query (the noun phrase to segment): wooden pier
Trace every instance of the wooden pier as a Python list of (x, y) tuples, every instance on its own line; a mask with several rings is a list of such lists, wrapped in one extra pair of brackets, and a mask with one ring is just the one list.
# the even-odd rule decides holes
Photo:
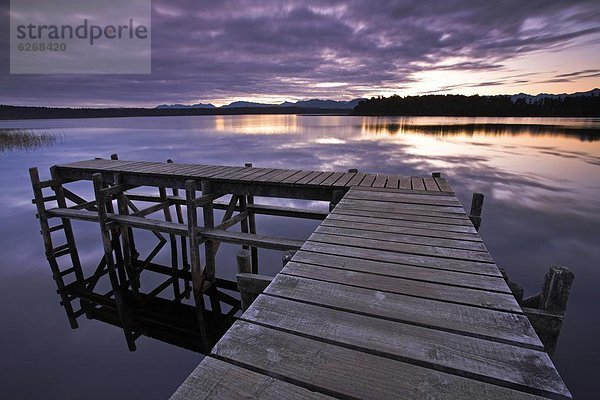
[[(46, 251), (63, 304), (73, 328), (82, 314), (121, 326), (130, 349), (135, 349), (135, 339), (143, 334), (208, 354), (171, 398), (175, 400), (252, 398), (321, 399), (475, 398), (480, 399), (567, 399), (571, 396), (468, 216), (443, 177), (407, 177), (356, 172), (329, 172), (124, 161), (114, 160), (89, 160), (52, 167), (52, 180), (40, 181), (36, 169), (30, 170)], [(237, 290), (237, 282), (216, 278), (215, 255), (221, 242), (238, 244), (249, 251), (246, 274), (259, 275), (258, 247), (296, 252), (285, 265), (266, 288), (238, 318), (242, 303), (226, 291)], [(306, 242), (257, 234), (255, 216), (263, 214), (323, 220)], [(90, 275), (79, 260), (71, 220), (93, 221), (99, 225), (105, 255)], [(255, 196), (329, 201), (331, 213), (255, 204)], [(150, 231), (158, 238), (158, 245), (143, 259), (138, 252), (133, 232), (141, 229)], [(67, 186), (87, 179), (93, 181), (95, 199), (84, 199)], [(143, 271), (165, 275), (168, 280), (148, 292), (140, 282)], [(166, 243), (170, 243), (171, 266), (158, 265), (151, 261)], [(96, 284), (108, 274), (111, 289), (106, 293), (95, 292)], [(158, 188), (158, 195), (132, 192), (139, 186)], [(66, 244), (54, 246), (54, 232), (63, 232)], [(214, 220), (214, 209), (226, 210), (221, 223)], [(65, 270), (57, 260), (68, 255), (72, 263)], [(192, 293), (195, 305), (183, 304)], [(44, 188), (52, 188), (53, 195), (43, 194)], [(79, 298), (81, 310), (71, 304)], [(239, 223), (240, 232), (228, 230)], [(197, 209), (202, 208), (201, 225), (198, 218)], [(162, 219), (147, 217), (160, 212)], [(152, 205), (140, 209), (141, 201)], [(228, 195), (227, 203), (217, 200)]]

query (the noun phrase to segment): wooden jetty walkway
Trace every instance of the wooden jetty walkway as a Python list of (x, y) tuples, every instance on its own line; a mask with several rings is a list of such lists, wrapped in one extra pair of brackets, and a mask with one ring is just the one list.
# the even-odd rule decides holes
[[(570, 394), (526, 316), (509, 289), (493, 259), (449, 184), (441, 177), (409, 177), (351, 172), (329, 172), (122, 161), (116, 159), (83, 161), (53, 167), (51, 181), (40, 182), (36, 169), (30, 171), (48, 259), (71, 324), (82, 314), (122, 326), (129, 348), (135, 348), (135, 338), (142, 334), (176, 342), (166, 328), (176, 328), (188, 347), (208, 354), (174, 394), (172, 400), (253, 398), (260, 399), (457, 399), (569, 399)], [(296, 251), (292, 257), (239, 318), (232, 318), (242, 305), (222, 291), (237, 285), (215, 277), (215, 254), (221, 241), (242, 245), (251, 252), (250, 273), (259, 274), (256, 247)], [(72, 218), (100, 223), (105, 256), (91, 276), (85, 277), (79, 261), (70, 224)], [(261, 214), (323, 220), (306, 242), (256, 234), (255, 216)], [(160, 266), (138, 256), (132, 229), (150, 230), (171, 244), (172, 266)], [(322, 200), (331, 202), (331, 213), (326, 213), (254, 204), (254, 196)], [(144, 269), (170, 277), (155, 290), (142, 293), (139, 277)], [(65, 187), (80, 180), (94, 180), (95, 200), (86, 200)], [(94, 283), (108, 273), (113, 290), (105, 294), (93, 293)], [(55, 249), (49, 231), (64, 230), (67, 243)], [(159, 196), (131, 193), (138, 185), (159, 188)], [(55, 258), (69, 253), (74, 265), (62, 271)], [(184, 309), (181, 300), (191, 290), (196, 306)], [(212, 321), (223, 322), (215, 314), (230, 318), (214, 332), (209, 332)], [(214, 222), (214, 208), (226, 210), (221, 224)], [(173, 287), (172, 300), (157, 297), (168, 287)], [(76, 296), (81, 299), (82, 309), (75, 312), (70, 304)], [(202, 208), (203, 226), (199, 226), (195, 208)], [(232, 195), (228, 204), (215, 202), (222, 195)], [(137, 208), (133, 201), (153, 203), (146, 209)], [(41, 189), (52, 187), (56, 195), (46, 197)], [(149, 219), (150, 213), (163, 212), (163, 219)], [(199, 246), (204, 246), (204, 265), (200, 265)], [(65, 275), (74, 275), (73, 283), (62, 283)], [(210, 298), (211, 310), (204, 306), (204, 297)], [(177, 221), (167, 211), (175, 206)], [(52, 219), (60, 219), (60, 225), (49, 226)], [(227, 230), (240, 223), (240, 232)], [(58, 204), (52, 208), (44, 206), (51, 200)], [(178, 189), (186, 189), (185, 197), (178, 196)], [(181, 216), (185, 204), (188, 221)]]

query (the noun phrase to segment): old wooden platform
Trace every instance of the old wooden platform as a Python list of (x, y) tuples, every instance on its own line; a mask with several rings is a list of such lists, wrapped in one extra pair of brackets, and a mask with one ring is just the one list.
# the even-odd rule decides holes
[(530, 324), (504, 282), (492, 258), (454, 195), (449, 193), (353, 187), (264, 292), (230, 329), (172, 397), (172, 399), (292, 398), (397, 399), (403, 398), (488, 399), (571, 398), (569, 393)]
[[(541, 398), (564, 399), (572, 398), (532, 327), (504, 281), (499, 270), (449, 184), (443, 178), (394, 176), (348, 172), (329, 172), (105, 160), (91, 160), (54, 167), (52, 180), (36, 187), (55, 187), (72, 181), (95, 179), (98, 199), (89, 203), (68, 194), (77, 206), (40, 209), (41, 195), (36, 195), (41, 218), (81, 219), (121, 225), (123, 276), (127, 276), (127, 228), (147, 229), (188, 238), (193, 264), (196, 239), (204, 243), (228, 242), (249, 246), (297, 250), (291, 260), (224, 335), (171, 398), (175, 400), (252, 398), (269, 399), (372, 399), (420, 398), (425, 399), (532, 399)], [(320, 219), (324, 220), (306, 242), (265, 237), (245, 228), (240, 232), (226, 231), (229, 226), (249, 220), (249, 212)], [(126, 208), (110, 213), (99, 212), (103, 196), (118, 195), (131, 187), (143, 185), (163, 188), (159, 198), (130, 194), (128, 199), (159, 202), (156, 206), (128, 215)], [(328, 215), (252, 204), (252, 195), (330, 201), (333, 209)], [(196, 230), (195, 213), (188, 213), (190, 223), (153, 220), (144, 217), (171, 205), (204, 206), (205, 226)], [(198, 267), (190, 269), (196, 292), (205, 293), (204, 279), (218, 287), (209, 261), (215, 250), (207, 246), (208, 261), (202, 271), (198, 290)], [(217, 227), (211, 219), (213, 200), (223, 193), (240, 197), (230, 202), (223, 222)], [(164, 188), (187, 189), (186, 198), (164, 195)], [(202, 184), (202, 197), (194, 197), (194, 181)], [(174, 266), (173, 279), (191, 274)], [(123, 311), (114, 323), (126, 326)], [(104, 246), (109, 260), (114, 249)], [(55, 277), (61, 273), (53, 266)], [(109, 185), (99, 190), (101, 182)]]

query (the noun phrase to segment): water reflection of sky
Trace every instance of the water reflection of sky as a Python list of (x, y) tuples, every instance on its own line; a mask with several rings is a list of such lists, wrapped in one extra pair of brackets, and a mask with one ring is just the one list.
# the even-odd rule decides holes
[[(20, 397), (70, 398), (73, 390), (87, 398), (124, 397), (166, 398), (199, 360), (201, 356), (148, 339), (141, 339), (138, 352), (128, 353), (119, 330), (84, 319), (79, 330), (71, 331), (59, 306), (34, 217), (27, 167), (38, 166), (44, 177), (52, 164), (118, 153), (122, 159), (155, 160), (240, 165), (247, 161), (262, 166), (296, 169), (345, 169), (412, 175), (428, 175), (433, 171), (443, 171), (466, 206), (473, 191), (486, 193), (482, 234), (493, 256), (530, 295), (537, 290), (549, 265), (566, 265), (577, 274), (567, 319), (555, 358), (563, 377), (575, 395), (581, 397), (595, 388), (588, 378), (599, 374), (595, 339), (600, 333), (600, 322), (595, 306), (600, 299), (595, 287), (599, 281), (600, 189), (600, 141), (596, 140), (600, 124), (599, 119), (479, 118), (373, 118), (334, 116), (293, 116), (259, 115), (249, 116), (179, 117), (0, 122), (0, 127), (59, 130), (63, 140), (52, 148), (0, 154), (1, 176), (0, 205), (1, 233), (0, 292), (3, 318), (0, 367), (6, 394), (20, 393)], [(259, 232), (306, 239), (316, 222), (282, 224), (272, 216), (258, 219)], [(96, 227), (80, 225), (79, 245), (85, 263), (94, 264), (101, 255)], [(219, 256), (220, 275), (232, 275), (234, 246), (223, 246)], [(276, 251), (260, 254), (264, 272), (275, 273), (281, 262)]]

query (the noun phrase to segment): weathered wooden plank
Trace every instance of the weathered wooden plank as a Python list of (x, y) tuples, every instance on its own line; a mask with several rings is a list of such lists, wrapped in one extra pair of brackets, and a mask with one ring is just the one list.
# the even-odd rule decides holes
[(228, 171), (220, 174), (215, 178), (218, 179), (223, 179), (230, 180), (232, 176), (234, 176), (238, 175), (243, 172), (247, 172), (248, 168), (240, 166), (234, 166), (236, 167), (231, 167)]
[(309, 237), (309, 241), (342, 245), (363, 248), (374, 249), (391, 252), (397, 252), (443, 258), (493, 263), (494, 261), (490, 254), (486, 252), (447, 248), (433, 246), (381, 241), (372, 239), (357, 238), (346, 236), (343, 237), (335, 235), (314, 233)]
[(481, 236), (473, 233), (464, 233), (436, 230), (407, 227), (360, 222), (351, 221), (343, 219), (337, 219), (338, 215), (328, 216), (329, 217), (323, 221), (322, 225), (327, 226), (335, 226), (364, 231), (370, 231), (392, 233), (406, 234), (426, 237), (454, 239), (464, 241), (469, 241), (482, 242)]
[[(422, 215), (437, 216), (445, 218), (457, 218), (468, 219), (464, 211), (461, 207), (427, 205), (407, 203), (401, 203), (379, 202), (371, 200), (360, 200), (349, 198), (345, 198), (338, 204), (342, 204), (347, 208), (394, 213)], [(424, 214), (419, 214), (419, 211), (426, 213)]]
[(399, 186), (399, 181), (400, 177), (396, 175), (389, 175), (387, 181), (385, 185), (385, 188), (397, 189)]
[(291, 299), (322, 306), (402, 322), (493, 340), (539, 350), (543, 350), (543, 346), (525, 315), (510, 313), (435, 300), (392, 293), (386, 293), (376, 290), (293, 276), (279, 274), (274, 278), (270, 287), (265, 290), (265, 294)]
[(444, 399), (497, 399), (501, 398), (532, 399), (528, 394), (411, 364), (398, 361), (300, 336), (294, 335), (242, 321), (237, 321), (213, 349), (213, 356), (269, 374), (306, 387), (313, 391), (350, 399), (423, 399), (427, 398)]
[(506, 293), (512, 293), (501, 276), (494, 276), (478, 275), (464, 272), (441, 270), (403, 264), (362, 259), (351, 257), (331, 254), (315, 253), (303, 250), (299, 250), (295, 255), (293, 260), (300, 263), (317, 265), (326, 267), (387, 276), (431, 282), (442, 284)]
[(424, 177), (423, 180), (425, 187), (426, 190), (429, 191), (440, 191), (440, 190), (434, 178), (430, 177)]
[(366, 175), (362, 181), (360, 182), (359, 186), (365, 186), (369, 187), (372, 186), (377, 176), (376, 174), (366, 174)]
[[(353, 186), (351, 189), (354, 191), (368, 191), (372, 192), (395, 193), (403, 194), (422, 195), (432, 196), (455, 197), (453, 193), (437, 191), (416, 190), (412, 189), (396, 188), (384, 187), (386, 188), (367, 187)], [(398, 178), (399, 179), (403, 178), (400, 175)]]
[(421, 177), (411, 177), (411, 184), (413, 189), (420, 190), (426, 190), (425, 186)]
[(266, 168), (258, 168), (244, 167), (244, 168), (232, 174), (231, 174), (224, 178), (224, 179), (229, 180), (237, 180), (242, 177), (252, 174), (255, 174), (256, 172), (266, 170)]
[(460, 304), (516, 313), (523, 313), (512, 294), (494, 292), (422, 281), (418, 281), (400, 278), (318, 266), (291, 261), (286, 264), (280, 274), (290, 275), (359, 287), (377, 290), (383, 292), (400, 294)]
[(312, 338), (392, 359), (412, 363), (513, 389), (522, 390), (533, 394), (550, 395), (554, 397), (570, 397), (569, 393), (545, 352), (447, 332), (335, 310), (269, 296), (259, 296), (248, 311), (244, 312), (243, 319)]
[(440, 178), (434, 178), (437, 184), (442, 192), (447, 192), (454, 193), (453, 189), (451, 187), (447, 182), (445, 178), (438, 177)]
[(340, 179), (344, 174), (343, 172), (334, 172), (334, 173), (330, 175), (327, 179), (323, 180), (320, 184), (322, 186), (330, 186), (332, 185)]
[(399, 184), (399, 188), (401, 189), (405, 189), (409, 190), (412, 189), (411, 178), (412, 177), (402, 176), (400, 179)]
[(385, 251), (369, 248), (363, 248), (353, 247), (335, 244), (306, 241), (302, 247), (303, 250), (320, 253), (341, 255), (363, 259), (368, 259), (385, 262), (390, 262), (415, 266), (453, 271), (466, 272), (476, 274), (495, 276), (502, 276), (495, 264), (453, 259), (449, 259), (402, 253)]
[(347, 172), (338, 179), (333, 185), (335, 187), (345, 187), (349, 186), (350, 179), (351, 180), (357, 174), (354, 172)]
[(303, 178), (311, 174), (314, 171), (299, 171), (299, 172), (281, 181), (283, 183), (288, 183), (292, 184), (297, 182)]
[(291, 172), (289, 170), (281, 169), (277, 169), (273, 171), (272, 172), (262, 176), (255, 179), (254, 180), (258, 182), (271, 182), (273, 178), (274, 179), (275, 179), (279, 176), (287, 172)]
[(352, 198), (360, 200), (373, 200), (381, 202), (406, 203), (435, 205), (442, 206), (448, 206), (461, 207), (460, 202), (455, 197), (424, 194), (411, 194), (387, 192), (379, 192), (355, 190), (351, 190), (346, 194), (347, 198)]
[(258, 169), (253, 173), (240, 177), (239, 177), (234, 180), (241, 181), (254, 181), (258, 178), (267, 174), (271, 173), (277, 169), (267, 168), (269, 169)]
[(288, 383), (269, 376), (257, 373), (211, 357), (206, 357), (200, 364), (189, 376), (171, 397), (170, 400), (189, 400), (193, 399), (216, 400), (247, 399), (272, 400), (278, 400), (283, 398), (293, 400), (304, 400), (333, 399), (323, 394), (316, 393), (305, 388)]
[(282, 182), (286, 179), (297, 174), (298, 173), (303, 171), (297, 170), (289, 170), (271, 179), (270, 182), (274, 183), (278, 183)]
[(312, 171), (312, 172), (299, 180), (295, 182), (295, 184), (302, 185), (306, 184), (316, 178), (324, 172), (320, 171)]
[(306, 184), (313, 185), (319, 185), (330, 176), (334, 173), (332, 172), (323, 172), (323, 173), (317, 176), (309, 182)]
[(345, 236), (394, 242), (425, 245), (477, 251), (488, 251), (482, 242), (465, 241), (452, 239), (418, 236), (407, 234), (392, 233), (352, 229), (352, 228), (329, 226), (319, 226), (315, 232), (333, 235)]
[(475, 234), (478, 233), (473, 226), (454, 225), (450, 225), (418, 221), (390, 219), (383, 216), (366, 216), (337, 213), (334, 212), (329, 214), (328, 218), (337, 220), (359, 222), (375, 225), (392, 226), (401, 228), (405, 227), (439, 231), (446, 232), (451, 232)]
[(388, 176), (384, 174), (377, 174), (377, 176), (372, 185), (372, 187), (382, 188), (386, 186), (386, 181), (387, 183)]
[(347, 186), (358, 186), (362, 181), (365, 178), (366, 174), (364, 173), (358, 172), (360, 173), (356, 173), (354, 177), (349, 181)]
[(469, 219), (449, 218), (440, 217), (409, 214), (403, 214), (375, 211), (371, 211), (360, 209), (351, 209), (343, 207), (336, 207), (332, 212), (332, 214), (339, 214), (361, 216), (392, 220), (414, 221), (421, 222), (444, 225), (455, 225), (467, 227), (474, 227)]

